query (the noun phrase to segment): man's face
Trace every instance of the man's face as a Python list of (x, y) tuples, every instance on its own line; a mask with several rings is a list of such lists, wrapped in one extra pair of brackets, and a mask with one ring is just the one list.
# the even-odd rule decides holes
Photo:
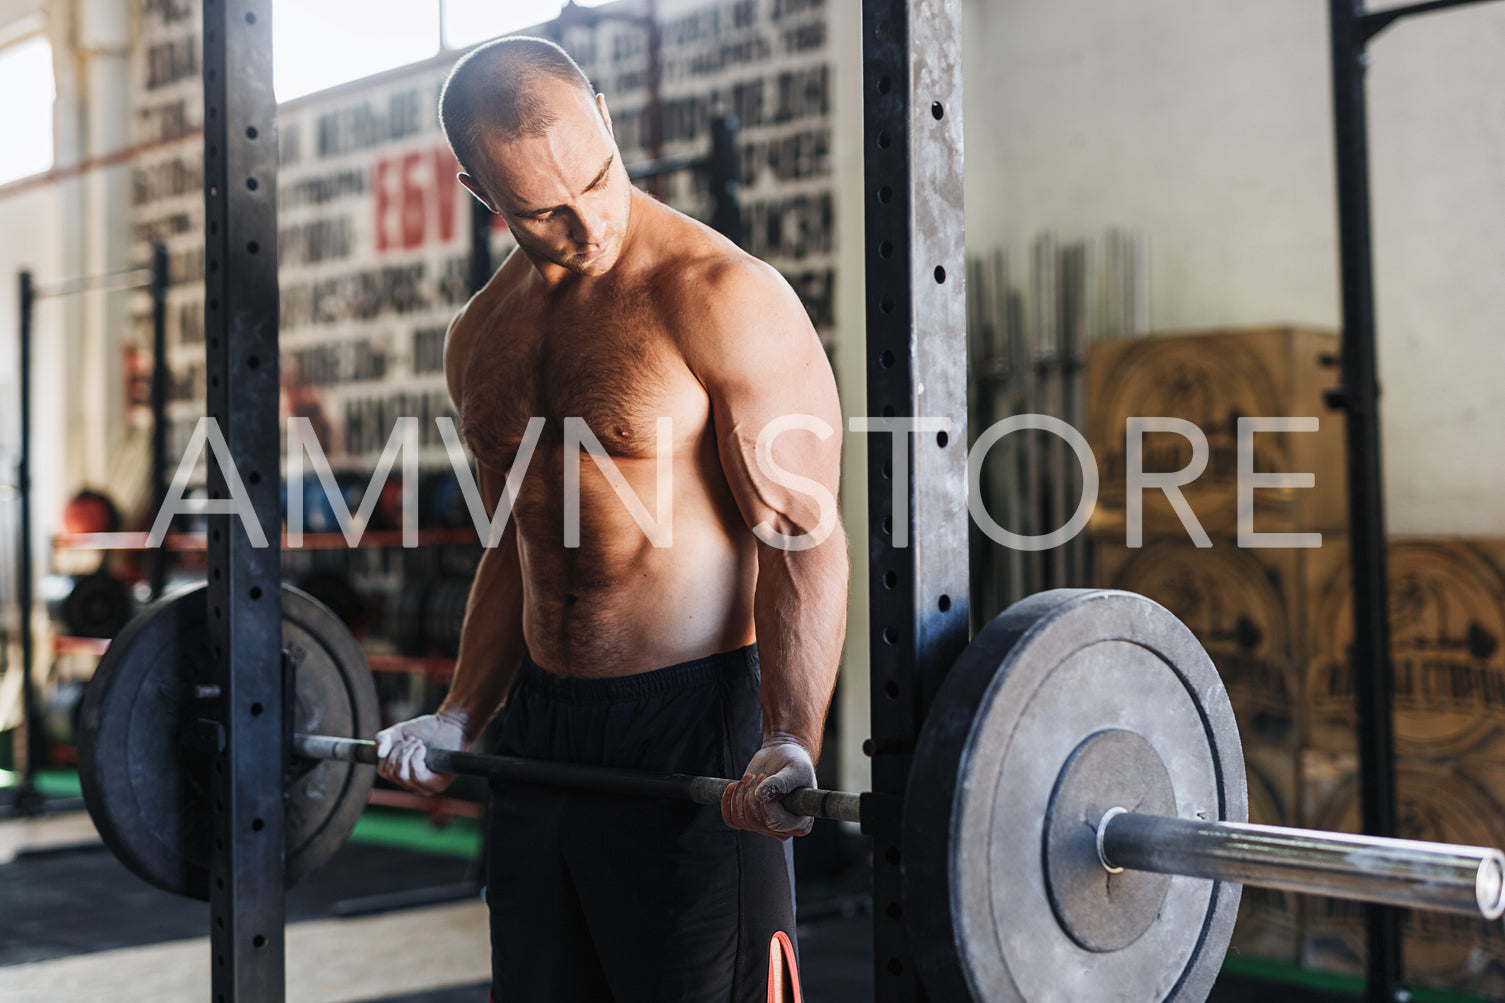
[(631, 189), (600, 98), (593, 102), (581, 88), (549, 79), (538, 86), (559, 117), (543, 134), (512, 141), (482, 141), (486, 157), (484, 187), (493, 206), (505, 219), (519, 245), (534, 258), (556, 264), (584, 277), (606, 273), (618, 259), (628, 223)]

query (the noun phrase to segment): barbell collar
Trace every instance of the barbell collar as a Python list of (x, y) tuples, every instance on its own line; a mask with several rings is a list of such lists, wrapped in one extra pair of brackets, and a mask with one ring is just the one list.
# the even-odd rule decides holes
[(1240, 823), (1204, 821), (1109, 809), (1098, 824), (1098, 843), (1103, 866), (1206, 878), (1303, 893), (1312, 893), (1395, 906), (1452, 912), (1494, 920), (1505, 914), (1505, 855), (1498, 849)]
[[(734, 780), (676, 774), (660, 774), (624, 769), (428, 748), (425, 759), (426, 766), (435, 773), (481, 776), (518, 782), (618, 794), (682, 799), (701, 804), (719, 804), (725, 790)], [(781, 799), (784, 807), (793, 814), (833, 820), (861, 822), (859, 794), (800, 787)], [(377, 765), (375, 742), (318, 735), (300, 734), (293, 736), (293, 752), (300, 757), (313, 760), (339, 760)]]

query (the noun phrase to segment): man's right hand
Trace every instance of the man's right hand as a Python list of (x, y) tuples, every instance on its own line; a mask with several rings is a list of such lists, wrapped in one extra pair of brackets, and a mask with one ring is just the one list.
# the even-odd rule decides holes
[(425, 759), (428, 747), (463, 751), (466, 747), (463, 726), (442, 714), (423, 716), (394, 725), (379, 732), (376, 737), (376, 751), (378, 758), (378, 774), (385, 779), (422, 794), (435, 795), (445, 790), (455, 778), (450, 774), (437, 774), (428, 769)]

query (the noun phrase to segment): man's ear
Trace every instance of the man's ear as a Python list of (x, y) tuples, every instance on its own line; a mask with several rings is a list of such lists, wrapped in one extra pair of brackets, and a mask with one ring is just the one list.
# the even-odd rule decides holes
[(596, 93), (596, 100), (601, 115), (608, 129), (608, 132), (614, 137), (614, 133), (612, 125), (612, 121), (603, 93)]
[(470, 191), (473, 196), (494, 213), (499, 213), (497, 208), (483, 191), (478, 181), (472, 176), (462, 171), (456, 176), (460, 183)]

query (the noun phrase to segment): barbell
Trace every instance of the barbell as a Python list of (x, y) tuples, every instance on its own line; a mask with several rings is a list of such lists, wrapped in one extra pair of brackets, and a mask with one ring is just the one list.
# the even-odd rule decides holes
[[(903, 804), (903, 845), (873, 848), (903, 866), (903, 900), (876, 904), (880, 921), (904, 923), (933, 997), (985, 1001), (1065, 999), (1205, 1000), (1231, 937), (1242, 884), (1495, 918), (1505, 913), (1505, 856), (1500, 850), (1249, 824), (1243, 758), (1231, 706), (1211, 659), (1181, 621), (1148, 598), (1118, 591), (1055, 590), (1017, 602), (983, 629), (948, 674), (922, 727)], [(112, 643), (89, 686), (80, 718), (79, 770), (85, 800), (102, 838), (133, 872), (168, 891), (206, 899), (213, 852), (207, 775), (225, 740), (205, 701), (217, 698), (211, 672), (201, 586), (164, 598), (143, 612)], [(301, 592), (283, 587), (283, 641), (289, 673), (285, 783), (288, 884), (317, 868), (345, 842), (373, 784), (378, 713), (374, 685), (359, 646), (336, 616)], [(716, 805), (730, 780), (429, 749), (426, 764), (437, 772)], [(879, 796), (800, 788), (783, 801), (796, 814), (858, 822), (885, 808)]]

